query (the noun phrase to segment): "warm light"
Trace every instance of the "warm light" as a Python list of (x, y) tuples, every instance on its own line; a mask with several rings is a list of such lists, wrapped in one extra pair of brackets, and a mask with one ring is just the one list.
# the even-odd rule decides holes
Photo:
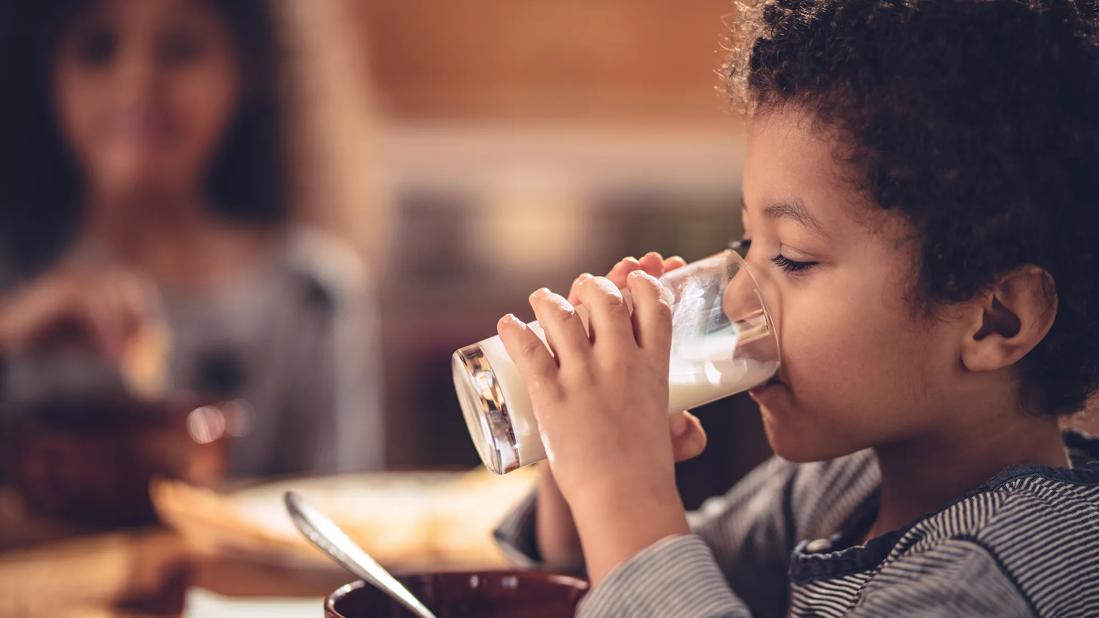
[(225, 417), (218, 408), (210, 406), (203, 406), (193, 410), (188, 414), (186, 423), (189, 435), (199, 444), (206, 444), (214, 442), (224, 436), (227, 428)]

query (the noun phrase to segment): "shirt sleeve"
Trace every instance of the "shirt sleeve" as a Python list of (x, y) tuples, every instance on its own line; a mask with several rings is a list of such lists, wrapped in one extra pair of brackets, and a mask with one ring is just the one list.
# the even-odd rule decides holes
[(358, 258), (343, 244), (311, 232), (299, 232), (291, 249), (291, 258), (302, 279), (304, 298), (317, 329), (312, 334), (304, 332), (306, 325), (300, 320), (295, 325), (302, 348), (296, 375), (301, 381), (291, 394), (294, 408), (290, 413), (297, 417), (294, 427), (313, 435), (300, 435), (294, 441), (303, 445), (301, 469), (317, 473), (351, 473), (384, 468), (385, 448), (379, 317), (373, 289), (368, 285)]
[(604, 581), (585, 596), (578, 609), (577, 616), (582, 618), (649, 617), (675, 616), (681, 618), (738, 618), (752, 616), (747, 605), (734, 594), (718, 566), (710, 547), (698, 535), (676, 535), (662, 540), (647, 548), (613, 570)]
[(332, 307), (331, 316), (320, 340), (318, 354), (311, 370), (309, 383), (303, 385), (299, 393), (307, 400), (299, 403), (301, 410), (312, 417), (312, 423), (318, 432), (308, 469), (324, 473), (350, 473), (381, 469), (384, 464), (384, 429), (380, 367), (377, 361), (379, 348), (377, 318), (369, 298), (361, 288), (355, 288), (352, 293), (345, 292)]
[(537, 490), (532, 490), (505, 518), (493, 532), (494, 538), (511, 563), (521, 568), (542, 569), (546, 568), (537, 546), (536, 534)]

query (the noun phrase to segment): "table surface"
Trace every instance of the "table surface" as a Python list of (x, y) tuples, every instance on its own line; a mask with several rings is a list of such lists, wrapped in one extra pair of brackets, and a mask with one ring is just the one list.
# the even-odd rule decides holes
[(181, 615), (186, 589), (195, 586), (233, 597), (322, 597), (355, 578), (339, 570), (282, 567), (229, 557), (213, 557), (196, 554), (177, 533), (157, 526), (134, 530), (105, 532), (87, 532), (26, 515), (12, 489), (0, 487), (0, 617), (15, 616), (133, 617)]

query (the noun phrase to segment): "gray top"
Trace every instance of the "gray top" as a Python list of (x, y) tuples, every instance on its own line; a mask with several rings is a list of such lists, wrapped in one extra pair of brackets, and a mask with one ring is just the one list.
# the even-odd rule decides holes
[[(724, 496), (711, 499), (689, 517), (693, 534), (667, 537), (615, 568), (582, 602), (578, 616), (674, 616), (678, 617), (809, 616), (1099, 616), (1099, 440), (1069, 433), (1065, 437), (1073, 468), (1015, 465), (940, 511), (923, 516), (904, 528), (860, 545), (857, 540), (872, 522), (877, 506), (879, 475), (873, 452), (867, 450), (831, 461), (801, 465), (774, 458), (755, 470)], [(530, 565), (538, 562), (534, 533), (534, 499), (532, 495), (497, 529), (497, 538), (513, 556)]]
[[(270, 260), (222, 287), (197, 293), (161, 288), (163, 311), (172, 337), (167, 369), (171, 388), (209, 390), (225, 396), (240, 396), (250, 403), (255, 413), (250, 432), (230, 445), (229, 474), (239, 476), (350, 472), (380, 469), (384, 463), (384, 436), (377, 314), (366, 291), (360, 263), (348, 247), (315, 232), (295, 231), (282, 241)], [(18, 358), (8, 364), (8, 385), (13, 389), (21, 371)]]

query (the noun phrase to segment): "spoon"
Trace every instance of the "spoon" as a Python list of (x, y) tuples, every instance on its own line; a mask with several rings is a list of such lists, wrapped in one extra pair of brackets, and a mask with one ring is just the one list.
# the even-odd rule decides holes
[(415, 614), (423, 618), (437, 618), (432, 612), (404, 586), (350, 538), (334, 522), (303, 500), (299, 494), (288, 490), (284, 495), (284, 502), (294, 524), (311, 543), (324, 552), (351, 573), (381, 590)]

